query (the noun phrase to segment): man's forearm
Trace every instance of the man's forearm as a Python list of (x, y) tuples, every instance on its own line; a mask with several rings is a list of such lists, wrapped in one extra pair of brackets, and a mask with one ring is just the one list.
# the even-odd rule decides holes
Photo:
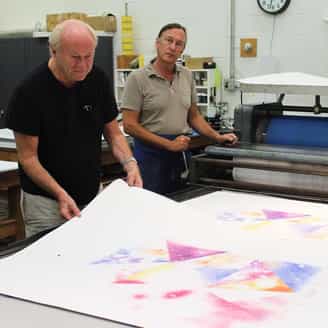
[(127, 141), (124, 135), (120, 133), (121, 134), (117, 134), (110, 139), (111, 142), (113, 155), (116, 157), (123, 167), (123, 168), (127, 174), (126, 180), (129, 186), (142, 187), (142, 180), (138, 166), (136, 161), (132, 155), (132, 153)]
[(198, 115), (194, 117), (189, 122), (193, 129), (194, 129), (199, 133), (217, 142), (221, 142), (222, 141), (222, 137), (221, 134), (214, 130), (205, 120), (202, 116)]
[(122, 163), (129, 158), (132, 157), (132, 152), (126, 138), (123, 134), (119, 135), (118, 135), (111, 139), (110, 144), (111, 144), (112, 152), (115, 158), (121, 163)]

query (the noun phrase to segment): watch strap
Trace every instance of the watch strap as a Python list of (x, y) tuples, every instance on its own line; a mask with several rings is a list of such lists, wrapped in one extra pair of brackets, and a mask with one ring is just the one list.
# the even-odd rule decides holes
[(126, 159), (120, 162), (122, 166), (124, 166), (131, 162), (133, 162), (137, 163), (137, 161), (135, 157), (131, 156), (132, 157), (129, 157)]

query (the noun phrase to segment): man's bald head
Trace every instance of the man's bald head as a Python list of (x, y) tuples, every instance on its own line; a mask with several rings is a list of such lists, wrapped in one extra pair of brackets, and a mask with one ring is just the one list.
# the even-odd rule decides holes
[(77, 37), (89, 37), (93, 39), (95, 43), (96, 48), (98, 40), (95, 32), (91, 26), (84, 22), (80, 20), (73, 19), (69, 19), (57, 24), (53, 31), (51, 33), (49, 37), (49, 44), (50, 50), (56, 50), (60, 47), (63, 40), (68, 40), (73, 39)]
[(49, 37), (49, 46), (51, 58), (48, 65), (54, 76), (66, 86), (72, 86), (75, 82), (84, 80), (91, 70), (92, 70), (97, 42), (97, 38), (93, 29), (87, 24), (79, 20), (67, 20), (57, 25)]

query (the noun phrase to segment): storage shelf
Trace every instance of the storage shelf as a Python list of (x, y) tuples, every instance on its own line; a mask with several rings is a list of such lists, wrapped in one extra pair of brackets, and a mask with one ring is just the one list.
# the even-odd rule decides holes
[(129, 74), (136, 69), (131, 69), (127, 68), (123, 69), (119, 68), (120, 69), (115, 69), (115, 92), (116, 100), (118, 107), (120, 107), (122, 102), (122, 96), (126, 80)]
[(204, 116), (209, 117), (210, 107), (212, 103), (216, 104), (216, 94), (217, 92), (215, 84), (214, 71), (213, 69), (191, 69), (194, 78), (197, 95), (198, 99), (197, 100), (197, 106), (199, 107), (200, 111)]

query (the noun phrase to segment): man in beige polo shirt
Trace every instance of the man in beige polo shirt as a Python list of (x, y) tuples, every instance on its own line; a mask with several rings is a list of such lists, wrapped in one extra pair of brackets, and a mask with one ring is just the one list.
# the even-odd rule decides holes
[(160, 31), (156, 40), (157, 57), (145, 67), (130, 74), (125, 87), (122, 100), (124, 130), (133, 137), (135, 141), (134, 154), (138, 161), (142, 176), (144, 188), (161, 194), (165, 194), (177, 190), (181, 184), (180, 176), (185, 168), (183, 156), (189, 145), (190, 139), (188, 135), (193, 129), (219, 143), (227, 142), (233, 144), (237, 141), (237, 137), (232, 133), (223, 135), (212, 129), (199, 112), (197, 106), (197, 96), (191, 71), (184, 67), (176, 65), (177, 59), (181, 56), (186, 44), (187, 36), (186, 29), (178, 23), (164, 25)]

